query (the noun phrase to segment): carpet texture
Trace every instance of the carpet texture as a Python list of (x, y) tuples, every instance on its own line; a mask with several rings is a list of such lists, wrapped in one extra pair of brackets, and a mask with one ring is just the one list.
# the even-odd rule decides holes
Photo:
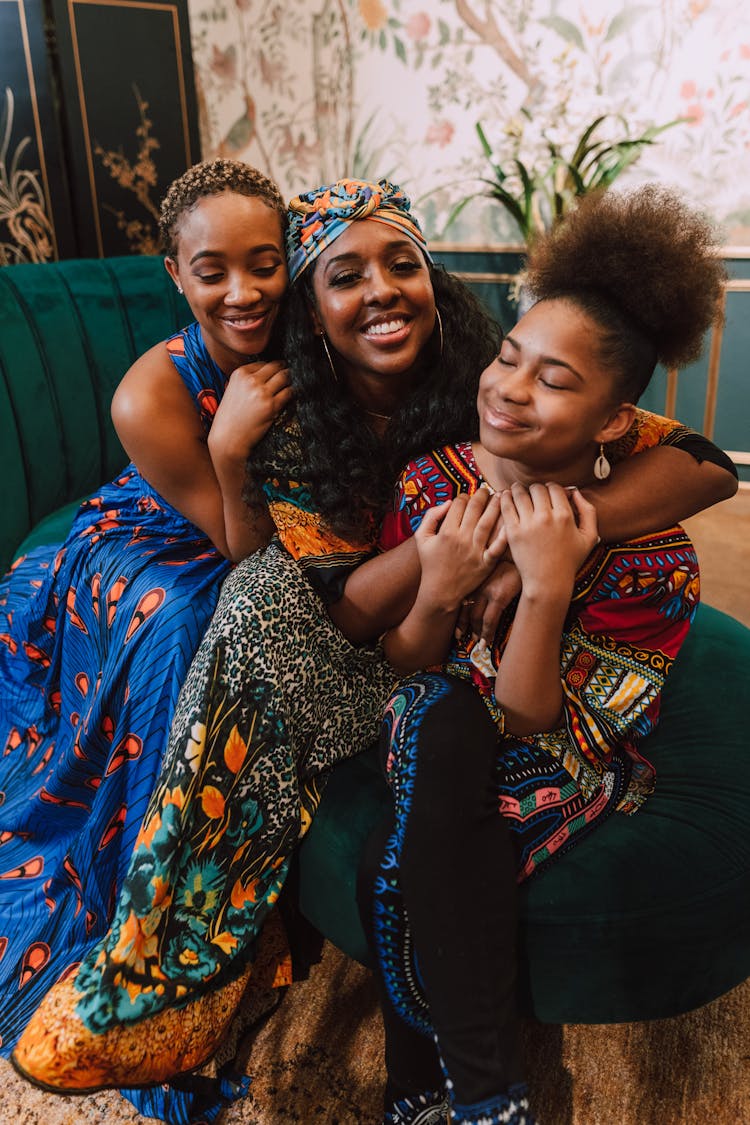
[[(558, 1027), (527, 1022), (524, 1026), (524, 1052), (532, 1100), (540, 1125), (735, 1125), (750, 1121), (750, 985), (749, 981), (708, 1006), (675, 1019), (638, 1024)], [(249, 1098), (225, 1111), (220, 1125), (378, 1125), (382, 1082), (382, 1033), (372, 979), (368, 972), (326, 944), (322, 962), (314, 967), (308, 980), (292, 985), (280, 1006), (256, 1033), (245, 1037), (240, 1054), (246, 1072), (255, 1076)], [(115, 1091), (77, 1098), (40, 1093), (18, 1077), (6, 1061), (0, 1064), (0, 1122), (4, 1125), (133, 1125), (146, 1123)]]

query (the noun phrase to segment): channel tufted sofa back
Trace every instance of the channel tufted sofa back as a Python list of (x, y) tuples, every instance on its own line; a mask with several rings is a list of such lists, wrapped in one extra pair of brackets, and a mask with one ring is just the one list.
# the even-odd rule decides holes
[(157, 341), (170, 335), (190, 319), (189, 309), (168, 278), (161, 256), (137, 256), (95, 260), (78, 259), (55, 263), (13, 265), (0, 269), (0, 572), (6, 569), (20, 543), (42, 518), (79, 499), (115, 475), (127, 461), (111, 423), (109, 409), (115, 387), (133, 361)]

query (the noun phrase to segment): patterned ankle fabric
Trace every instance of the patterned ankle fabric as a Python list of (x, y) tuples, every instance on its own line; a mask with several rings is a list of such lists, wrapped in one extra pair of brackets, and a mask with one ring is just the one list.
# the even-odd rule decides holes
[(529, 1109), (526, 1085), (520, 1083), (510, 1087), (507, 1093), (480, 1103), (469, 1105), (452, 1104), (449, 1121), (454, 1125), (535, 1125), (535, 1120)]
[(401, 1099), (393, 1103), (384, 1116), (384, 1125), (448, 1125), (449, 1119), (449, 1104), (445, 1092), (432, 1092)]

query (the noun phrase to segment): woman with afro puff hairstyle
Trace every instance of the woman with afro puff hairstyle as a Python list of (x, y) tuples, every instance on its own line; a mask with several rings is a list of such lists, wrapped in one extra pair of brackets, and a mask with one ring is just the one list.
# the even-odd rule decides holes
[[(400, 467), (429, 449), (479, 435), (475, 406), (479, 377), (501, 348), (501, 332), (464, 285), (434, 265), (406, 195), (394, 184), (344, 180), (292, 199), (287, 216), (286, 256), (291, 287), (282, 316), (285, 328), (284, 353), (294, 400), (250, 453), (246, 492), (257, 528), (270, 513), (277, 534), (268, 547), (241, 561), (226, 579), (212, 620), (180, 693), (164, 766), (145, 817), (108, 934), (83, 960), (77, 973), (54, 987), (28, 1026), (13, 1056), (17, 1067), (33, 1079), (58, 1090), (158, 1083), (199, 1064), (216, 1049), (253, 966), (263, 961), (279, 914), (271, 911), (284, 883), (294, 848), (311, 823), (331, 766), (377, 740), (383, 709), (398, 679), (376, 639), (408, 614), (419, 584), (420, 562), (413, 540), (378, 555), (379, 526)], [(724, 496), (735, 483), (730, 471), (667, 445), (690, 436), (679, 424), (639, 415), (606, 488), (599, 488), (601, 533), (621, 539), (668, 524)], [(476, 596), (482, 631), (517, 591), (517, 570), (503, 559)], [(144, 1091), (138, 1107), (153, 1110), (152, 1091)], [(659, 442), (661, 446), (634, 458), (626, 455)], [(283, 963), (276, 982), (289, 979)]]
[[(660, 691), (695, 613), (699, 595), (698, 564), (692, 545), (679, 525), (620, 542), (602, 542), (596, 509), (583, 495), (598, 478), (606, 483), (610, 460), (626, 437), (656, 364), (681, 365), (697, 358), (705, 333), (718, 314), (724, 276), (709, 223), (663, 187), (647, 186), (628, 194), (594, 195), (532, 247), (525, 277), (537, 303), (517, 323), (478, 382), (478, 421), (464, 439), (411, 461), (402, 472), (380, 539), (386, 549), (412, 538), (422, 566), (419, 589), (411, 611), (383, 639), (386, 655), (404, 678), (387, 705), (381, 738), (385, 774), (393, 795), (393, 813), (372, 838), (360, 884), (360, 907), (378, 969), (386, 1032), (385, 1121), (389, 1124), (454, 1122), (463, 1125), (529, 1125), (533, 1121), (519, 1061), (515, 998), (516, 930), (515, 887), (586, 836), (610, 813), (635, 814), (654, 787), (654, 771), (637, 747), (658, 721)], [(486, 578), (507, 547), (521, 579), (519, 594), (489, 642), (455, 631), (460, 608)]]

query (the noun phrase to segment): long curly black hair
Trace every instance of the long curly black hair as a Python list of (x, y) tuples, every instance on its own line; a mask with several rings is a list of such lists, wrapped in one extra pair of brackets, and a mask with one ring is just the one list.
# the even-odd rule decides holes
[(658, 361), (669, 367), (681, 367), (699, 357), (707, 328), (717, 319), (726, 272), (717, 254), (717, 235), (710, 221), (665, 185), (647, 184), (624, 193), (608, 191), (585, 196), (575, 210), (532, 244), (525, 271), (526, 281), (535, 299), (566, 299), (593, 318), (600, 328), (599, 353), (604, 364), (616, 375), (617, 393), (627, 401), (636, 402), (648, 384)]
[[(424, 350), (420, 370), (391, 418), (384, 436), (379, 438), (367, 423), (366, 416), (343, 381), (335, 381), (310, 316), (311, 278), (304, 276), (290, 289), (284, 309), (285, 335), (284, 351), (295, 393), (295, 409), (301, 431), (302, 479), (308, 484), (316, 509), (336, 532), (343, 535), (364, 532), (373, 516), (378, 520), (386, 508), (400, 469), (411, 459), (440, 445), (475, 438), (478, 428), (476, 401), (479, 377), (498, 352), (503, 331), (468, 286), (439, 266), (431, 265), (430, 274), (443, 329), (443, 347), (436, 329)], [(261, 485), (274, 461), (274, 445), (279, 436), (273, 428), (254, 451), (249, 470), (249, 492)]]

